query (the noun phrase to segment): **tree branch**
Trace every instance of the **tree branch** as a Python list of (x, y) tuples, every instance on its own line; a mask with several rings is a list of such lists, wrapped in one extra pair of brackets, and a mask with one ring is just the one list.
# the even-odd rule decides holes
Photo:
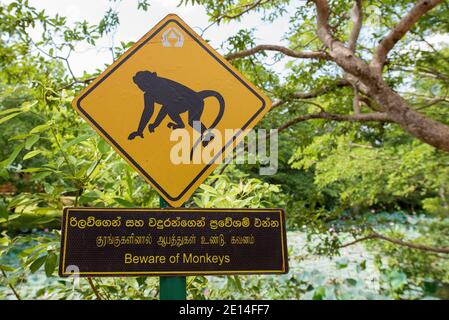
[(449, 101), (447, 98), (439, 97), (435, 97), (437, 98), (429, 99), (428, 98), (428, 102), (422, 106), (414, 109), (416, 110), (422, 110), (433, 106), (439, 103), (449, 103)]
[(435, 253), (440, 253), (449, 254), (449, 247), (443, 247), (441, 248), (408, 242), (398, 239), (391, 238), (380, 234), (376, 232), (374, 232), (364, 237), (360, 238), (348, 243), (341, 245), (339, 248), (347, 247), (366, 240), (374, 239), (378, 239), (383, 240), (388, 242), (406, 247), (423, 251), (427, 251)]
[(420, 18), (443, 1), (444, 0), (420, 0), (398, 23), (381, 41), (377, 47), (376, 47), (371, 65), (376, 72), (380, 74), (382, 71), (388, 54), (398, 41), (402, 39), (405, 35), (414, 25)]
[(93, 282), (91, 277), (87, 278), (87, 280), (91, 288), (96, 296), (98, 300), (104, 300), (102, 296), (99, 292), (97, 288)]
[(8, 283), (9, 288), (10, 288), (17, 300), (22, 300), (21, 297), (15, 288), (9, 280), (6, 273), (3, 269), (1, 269), (2, 275), (3, 275), (5, 279)]
[(278, 128), (278, 133), (298, 123), (314, 119), (325, 119), (333, 121), (338, 121), (361, 122), (393, 122), (386, 113), (370, 113), (355, 115), (336, 114), (332, 114), (325, 112), (318, 112), (320, 113), (302, 115), (298, 117), (287, 122)]
[(272, 110), (276, 108), (281, 106), (287, 102), (287, 101), (281, 99), (277, 99), (279, 100), (276, 100), (272, 103), (270, 111), (271, 110)]
[(355, 239), (355, 240), (348, 243), (343, 244), (338, 247), (339, 249), (351, 246), (357, 243), (362, 242), (368, 240), (374, 239), (376, 237), (372, 234), (365, 236), (361, 238)]
[(328, 85), (324, 85), (324, 86), (318, 89), (308, 92), (297, 92), (292, 95), (292, 97), (299, 99), (309, 99), (317, 97), (323, 95), (332, 91), (338, 88), (349, 86), (350, 86), (350, 84), (347, 80), (343, 79), (338, 79), (336, 82)]
[(384, 108), (383, 110), (382, 107), (378, 105), (373, 101), (369, 98), (364, 96), (361, 96), (359, 92), (359, 96), (360, 102), (361, 102), (367, 106), (369, 108), (374, 111), (379, 112), (384, 112)]
[(361, 113), (360, 102), (360, 96), (358, 88), (355, 85), (353, 89), (354, 94), (353, 101), (353, 108), (354, 114), (358, 115), (359, 114)]
[(350, 35), (348, 45), (349, 49), (354, 53), (356, 49), (356, 45), (361, 31), (363, 19), (362, 2), (362, 0), (355, 0), (355, 2), (351, 13), (352, 15), (352, 19), (354, 24)]
[(93, 77), (82, 80), (76, 80), (63, 86), (57, 89), (59, 90), (66, 89), (70, 88), (76, 84), (86, 84), (96, 79), (96, 77)]
[(307, 92), (296, 92), (290, 95), (286, 100), (282, 99), (276, 100), (272, 105), (271, 109), (273, 109), (280, 106), (284, 104), (288, 101), (289, 98), (296, 99), (310, 99), (318, 97), (333, 91), (334, 90), (338, 88), (349, 86), (352, 85), (345, 79), (337, 79), (336, 82), (326, 85), (325, 85), (320, 88)]
[(217, 22), (225, 18), (230, 20), (238, 18), (246, 13), (259, 6), (267, 3), (271, 0), (268, 0), (264, 1), (260, 0), (255, 1), (255, 2), (236, 7), (234, 10), (244, 9), (241, 12), (234, 15), (229, 15), (231, 14), (226, 13), (216, 18)]
[(316, 59), (331, 60), (328, 54), (324, 52), (316, 51), (307, 52), (297, 51), (283, 46), (277, 45), (272, 45), (266, 44), (264, 45), (258, 45), (253, 48), (229, 54), (224, 57), (229, 61), (253, 55), (259, 52), (266, 51), (274, 51), (282, 53), (287, 56), (296, 58), (311, 59)]
[(377, 82), (382, 79), (380, 77), (372, 75), (370, 68), (364, 61), (356, 57), (352, 51), (345, 47), (342, 42), (334, 38), (331, 32), (331, 28), (329, 24), (330, 12), (329, 6), (327, 0), (312, 0), (315, 4), (317, 11), (317, 34), (324, 45), (330, 50), (329, 54), (334, 61), (347, 72), (359, 78), (365, 85), (369, 82)]

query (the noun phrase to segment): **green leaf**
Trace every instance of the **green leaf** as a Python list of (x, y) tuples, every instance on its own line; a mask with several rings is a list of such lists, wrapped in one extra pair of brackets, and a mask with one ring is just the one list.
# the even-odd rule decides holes
[(22, 106), (21, 110), (25, 112), (29, 110), (35, 105), (38, 103), (38, 100), (33, 100), (32, 102), (28, 101), (23, 103)]
[(402, 288), (407, 282), (407, 275), (401, 271), (395, 270), (389, 274), (390, 285), (391, 284), (393, 290), (398, 290)]
[(325, 288), (321, 286), (317, 288), (316, 288), (313, 295), (313, 300), (323, 300), (326, 294)]
[(129, 198), (133, 198), (132, 197), (134, 190), (133, 182), (130, 174), (129, 170), (125, 170), (125, 179), (127, 184), (128, 196)]
[(0, 112), (0, 116), (6, 115), (8, 115), (0, 119), (0, 124), (5, 122), (17, 116), (22, 113), (26, 112), (39, 101), (36, 100), (32, 102), (27, 102), (23, 103), (22, 107), (18, 108), (12, 108), (4, 110)]
[(16, 112), (22, 111), (22, 109), (20, 108), (9, 108), (11, 109), (7, 109), (0, 112), (0, 116), (6, 115), (11, 113)]
[(113, 199), (119, 204), (125, 207), (134, 207), (135, 205), (124, 199), (116, 197), (116, 198)]
[(22, 143), (15, 148), (9, 157), (1, 162), (0, 163), (0, 169), (3, 168), (5, 168), (12, 164), (24, 147), (24, 143)]
[(352, 278), (348, 278), (347, 280), (346, 278), (346, 282), (351, 286), (356, 286), (357, 284), (357, 280), (356, 280)]
[(34, 273), (39, 270), (44, 263), (45, 263), (47, 256), (42, 256), (38, 258), (30, 265), (30, 269), (31, 273)]
[(62, 146), (62, 149), (66, 149), (83, 141), (93, 136), (93, 132), (89, 132), (89, 133), (84, 134), (66, 143)]
[(0, 265), (0, 270), (7, 271), (5, 272), (10, 272), (14, 271), (14, 268), (13, 268), (9, 266), (4, 265)]
[(342, 269), (347, 268), (349, 263), (347, 259), (345, 258), (341, 259), (341, 260), (336, 262), (336, 266), (338, 270)]
[(47, 122), (47, 123), (40, 125), (37, 126), (33, 128), (30, 132), (30, 134), (33, 134), (41, 132), (46, 130), (52, 126), (54, 124), (51, 122)]
[(33, 135), (29, 137), (28, 137), (25, 143), (25, 147), (28, 151), (40, 138), (40, 136), (38, 135)]
[(10, 114), (0, 119), (0, 124), (1, 124), (7, 121), (12, 119), (21, 114), (21, 112), (16, 113)]
[(29, 137), (31, 135), (28, 133), (24, 134), (22, 134), (14, 136), (8, 139), (8, 141), (18, 140), (22, 140)]
[(1, 205), (0, 206), (0, 218), (7, 219), (8, 219), (9, 213), (7, 209), (7, 206)]
[(40, 297), (46, 293), (47, 287), (43, 287), (37, 291), (36, 292), (36, 297)]
[(359, 264), (357, 266), (357, 271), (366, 270), (366, 260), (364, 260)]
[(45, 261), (45, 272), (47, 276), (48, 277), (52, 276), (52, 275), (55, 270), (57, 263), (57, 258), (56, 254), (52, 253), (49, 253)]
[(218, 191), (214, 188), (208, 185), (204, 184), (203, 184), (199, 187), (202, 189), (207, 192), (211, 193), (212, 194), (216, 194), (217, 192)]
[(32, 173), (46, 171), (51, 171), (50, 169), (46, 168), (25, 168), (27, 169), (20, 170), (20, 172), (27, 173)]
[(101, 161), (100, 159), (95, 161), (89, 166), (89, 167), (86, 172), (86, 176), (89, 177), (90, 177), (93, 172), (97, 167), (100, 161)]
[(23, 160), (26, 160), (32, 158), (41, 153), (43, 152), (40, 150), (34, 150), (32, 151), (31, 151), (24, 155)]
[(234, 278), (235, 284), (238, 290), (242, 293), (244, 292), (244, 291), (240, 278), (237, 276), (232, 277)]
[(98, 144), (98, 148), (101, 153), (103, 154), (107, 153), (110, 149), (110, 147), (105, 140), (101, 139)]

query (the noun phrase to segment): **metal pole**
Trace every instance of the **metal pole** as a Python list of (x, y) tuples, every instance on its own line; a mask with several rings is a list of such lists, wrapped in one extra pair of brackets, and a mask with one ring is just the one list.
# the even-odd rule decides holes
[[(166, 276), (164, 277), (160, 277), (160, 300), (186, 300), (186, 277), (178, 276)], [(169, 207), (168, 203), (160, 196), (160, 208), (165, 208)]]

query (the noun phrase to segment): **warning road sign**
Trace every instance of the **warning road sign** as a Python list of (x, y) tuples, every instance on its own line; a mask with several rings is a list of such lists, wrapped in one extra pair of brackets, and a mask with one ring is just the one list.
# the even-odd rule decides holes
[[(90, 125), (159, 192), (168, 203), (175, 207), (180, 207), (217, 166), (218, 162), (242, 140), (247, 129), (251, 129), (263, 117), (270, 107), (270, 100), (247, 80), (176, 15), (168, 15), (78, 95), (72, 105)], [(179, 142), (181, 129), (194, 137), (188, 150), (190, 161), (174, 161), (173, 156), (176, 151), (175, 147)], [(193, 161), (196, 152), (207, 152), (210, 156), (207, 161)], [(228, 130), (234, 130), (232, 135), (227, 134)]]

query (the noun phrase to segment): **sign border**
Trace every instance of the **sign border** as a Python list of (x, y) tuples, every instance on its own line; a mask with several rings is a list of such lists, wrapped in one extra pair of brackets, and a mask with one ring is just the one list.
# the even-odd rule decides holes
[[(59, 275), (63, 277), (78, 276), (86, 277), (93, 276), (107, 277), (110, 276), (118, 277), (123, 276), (159, 276), (163, 275), (176, 276), (203, 275), (249, 275), (272, 274), (285, 274), (289, 273), (287, 239), (285, 224), (285, 213), (284, 209), (278, 208), (260, 208), (256, 209), (240, 208), (174, 208), (151, 208), (147, 209), (143, 208), (98, 208), (76, 207), (67, 207), (63, 209), (62, 227), (64, 236), (61, 240), (60, 254), (61, 260), (59, 266)], [(70, 211), (111, 211), (109, 212), (117, 211), (121, 212), (125, 211), (156, 212), (166, 211), (172, 213), (198, 211), (219, 212), (224, 212), (235, 211), (252, 213), (255, 212), (278, 212), (280, 219), (281, 244), (282, 250), (282, 269), (276, 270), (244, 270), (210, 271), (158, 271), (144, 272), (140, 271), (124, 272), (65, 272), (66, 268), (66, 253), (68, 218)]]
[[(80, 97), (76, 99), (75, 109), (82, 113), (96, 129), (102, 133), (103, 137), (115, 146), (115, 149), (129, 161), (136, 169), (140, 173), (169, 200), (175, 202), (181, 199), (215, 162), (219, 157), (223, 155), (228, 148), (243, 132), (250, 124), (267, 106), (267, 101), (270, 102), (268, 98), (263, 97), (240, 75), (223, 61), (220, 54), (212, 48), (209, 48), (207, 43), (203, 43), (201, 38), (196, 35), (194, 31), (190, 32), (184, 25), (177, 20), (169, 17), (173, 16), (185, 23), (178, 15), (170, 14), (159, 22), (160, 23), (168, 18), (164, 23), (153, 32), (144, 36), (131, 48), (123, 55), (123, 59), (119, 59), (114, 63), (99, 76), (97, 78), (93, 84), (87, 87)], [(87, 112), (81, 105), (82, 100), (86, 97), (141, 48), (171, 22), (175, 23), (185, 32), (230, 73), (261, 101), (262, 105), (256, 112), (242, 127), (223, 147), (213, 158), (184, 189), (178, 196), (172, 197), (115, 141)]]

